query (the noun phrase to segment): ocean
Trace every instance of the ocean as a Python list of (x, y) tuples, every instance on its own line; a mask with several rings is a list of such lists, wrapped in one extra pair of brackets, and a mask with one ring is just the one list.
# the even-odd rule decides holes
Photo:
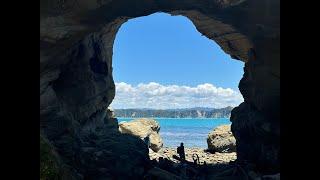
[[(227, 124), (231, 124), (229, 118), (154, 118), (160, 125), (160, 135), (162, 138), (164, 143), (164, 147), (175, 147), (179, 146), (182, 141), (185, 147), (194, 147), (207, 148), (207, 142), (206, 140), (209, 133), (211, 131), (218, 126)], [(126, 121), (128, 122), (134, 118), (124, 118), (118, 117), (118, 122)]]

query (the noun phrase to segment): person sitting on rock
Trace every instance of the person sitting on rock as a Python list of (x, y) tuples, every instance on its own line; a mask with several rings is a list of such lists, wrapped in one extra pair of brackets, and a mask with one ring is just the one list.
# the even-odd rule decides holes
[(185, 155), (184, 146), (182, 142), (178, 148), (177, 146), (177, 153), (179, 154), (180, 158), (180, 159), (185, 160)]

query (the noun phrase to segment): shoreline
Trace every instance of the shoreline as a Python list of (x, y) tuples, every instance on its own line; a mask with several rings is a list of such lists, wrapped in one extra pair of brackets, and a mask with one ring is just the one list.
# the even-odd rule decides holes
[(122, 119), (230, 119), (230, 117), (223, 117), (215, 118), (199, 117), (194, 118), (190, 117), (115, 117), (115, 118), (119, 119), (117, 118)]
[[(192, 148), (187, 147), (189, 148), (185, 148), (186, 160), (192, 162), (193, 162), (192, 154), (197, 154), (199, 158), (200, 164), (204, 164), (204, 160), (207, 164), (226, 164), (232, 161), (236, 160), (237, 156), (236, 157), (236, 152), (226, 153), (221, 153), (217, 152), (215, 153), (205, 152), (206, 148), (190, 147)], [(157, 152), (153, 152), (150, 148), (149, 150), (149, 154), (150, 160), (155, 160), (159, 161), (159, 157), (167, 158), (168, 159), (174, 162), (178, 163), (180, 162), (172, 157), (174, 155), (178, 155), (176, 152), (176, 148), (167, 147), (163, 147)]]

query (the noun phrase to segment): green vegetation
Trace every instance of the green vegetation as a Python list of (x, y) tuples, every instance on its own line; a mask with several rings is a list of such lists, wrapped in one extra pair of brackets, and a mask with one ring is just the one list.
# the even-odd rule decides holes
[(40, 180), (56, 180), (60, 179), (59, 176), (59, 164), (57, 155), (56, 155), (52, 146), (45, 138), (40, 135)]

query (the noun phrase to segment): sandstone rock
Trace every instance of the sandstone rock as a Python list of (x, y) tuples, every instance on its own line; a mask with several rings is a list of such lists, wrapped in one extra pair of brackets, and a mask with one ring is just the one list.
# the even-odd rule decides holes
[(160, 128), (159, 124), (154, 120), (152, 119), (137, 119), (129, 122), (123, 122), (119, 123), (119, 130), (121, 133), (134, 135), (142, 139), (148, 136), (149, 136), (150, 140), (150, 148), (155, 152), (157, 152), (162, 148), (163, 144), (162, 140), (159, 134)]
[(153, 151), (157, 152), (158, 151), (163, 147), (163, 143), (162, 139), (159, 134), (155, 132), (151, 132), (150, 137), (150, 147)]
[(218, 152), (234, 152), (236, 149), (236, 141), (231, 131), (230, 125), (223, 125), (216, 128), (211, 132), (209, 134), (207, 139), (208, 149), (211, 150)]

